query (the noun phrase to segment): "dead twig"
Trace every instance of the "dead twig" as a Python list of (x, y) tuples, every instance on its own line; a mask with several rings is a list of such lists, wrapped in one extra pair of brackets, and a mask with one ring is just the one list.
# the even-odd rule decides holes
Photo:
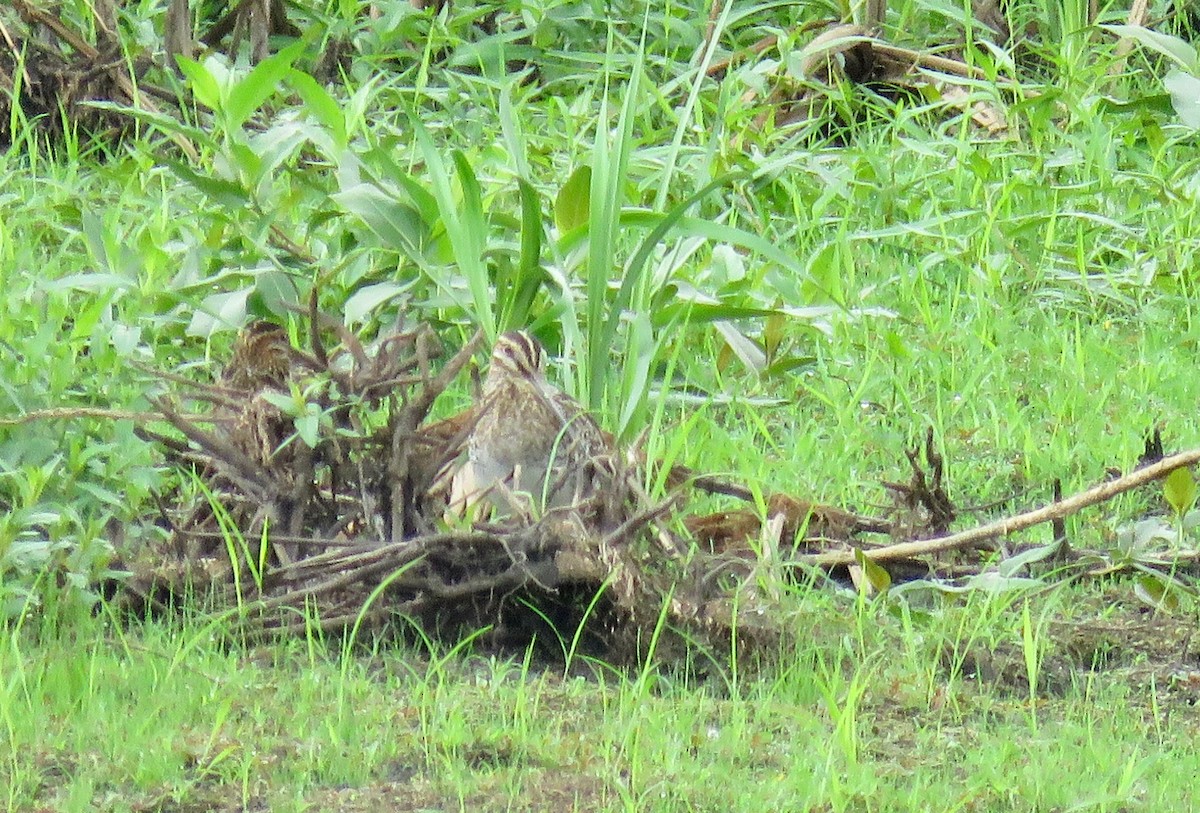
[[(1085, 508), (1111, 499), (1116, 496), (1166, 476), (1176, 469), (1200, 463), (1200, 449), (1194, 449), (1164, 458), (1156, 463), (1038, 509), (944, 537), (901, 543), (871, 550), (863, 550), (868, 558), (875, 562), (893, 561), (971, 547), (980, 543), (1008, 536), (1018, 531), (1060, 518), (1070, 516)], [(848, 550), (796, 557), (797, 562), (825, 567), (847, 566), (856, 563), (856, 551)]]
[[(1124, 72), (1128, 57), (1134, 46), (1134, 40), (1129, 37), (1123, 37), (1118, 41), (1114, 51), (1114, 62), (1110, 67), (1108, 73), (1110, 77), (1114, 77)], [(1139, 27), (1144, 26), (1147, 20), (1149, 12), (1149, 0), (1134, 0), (1126, 24), (1130, 26)]]
[(19, 57), (21, 57), (21, 50), (17, 45), (4, 23), (0, 19), (0, 35), (4, 40), (9, 49), (11, 55), (15, 66), (20, 66), (24, 86), (28, 87), (33, 83), (24, 60)]
[(712, 50), (714, 37), (716, 33), (717, 23), (723, 14), (728, 0), (712, 0), (705, 28), (704, 36), (700, 53), (707, 55)]
[[(989, 81), (989, 77), (982, 69), (970, 66), (961, 61), (932, 55), (886, 43), (875, 38), (872, 42), (874, 52), (877, 57), (889, 58), (898, 62), (907, 63), (911, 66), (979, 81)], [(998, 84), (1012, 84), (1012, 80), (1002, 76), (995, 79)]]
[(451, 383), (481, 345), (483, 340), (483, 331), (478, 331), (445, 366), (439, 374), (429, 381), (417, 396), (394, 414), (389, 429), (392, 439), (388, 472), (392, 485), (390, 491), (391, 507), (390, 518), (392, 543), (399, 542), (404, 536), (406, 507), (411, 503), (408, 491), (410, 442), (435, 400)]
[(269, 473), (226, 439), (202, 430), (185, 420), (164, 398), (150, 398), (151, 403), (161, 411), (161, 416), (194, 443), (213, 457), (213, 461), (223, 463), (226, 475), (242, 481), (239, 485), (246, 491), (255, 495), (264, 501), (276, 494)]
[[(131, 420), (137, 423), (161, 422), (165, 419), (160, 412), (144, 412), (92, 407), (60, 407), (27, 412), (18, 416), (0, 418), (0, 426), (15, 426), (45, 420), (72, 420), (86, 418), (95, 418), (109, 420)], [(181, 414), (179, 418), (192, 422), (212, 421), (214, 416), (202, 414)]]

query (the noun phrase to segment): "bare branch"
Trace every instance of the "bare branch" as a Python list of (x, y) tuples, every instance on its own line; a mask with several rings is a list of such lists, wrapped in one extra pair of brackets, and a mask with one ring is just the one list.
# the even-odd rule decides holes
[[(1166, 476), (1176, 469), (1200, 463), (1200, 448), (1168, 456), (1155, 463), (1036, 510), (1005, 518), (989, 524), (939, 538), (907, 542), (863, 551), (871, 560), (879, 562), (906, 559), (947, 551), (972, 547), (980, 543), (1003, 537), (1032, 526), (1072, 515), (1087, 507), (1109, 500), (1118, 495)], [(796, 557), (798, 562), (827, 567), (851, 565), (855, 563), (855, 551), (849, 550)]]

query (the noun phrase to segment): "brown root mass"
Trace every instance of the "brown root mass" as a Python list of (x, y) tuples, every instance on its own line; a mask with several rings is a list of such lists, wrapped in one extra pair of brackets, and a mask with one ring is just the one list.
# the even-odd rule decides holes
[[(91, 4), (94, 35), (85, 35), (77, 26), (51, 12), (43, 3), (13, 0), (0, 9), (0, 120), (28, 124), (52, 143), (78, 130), (108, 144), (120, 139), (133, 124), (133, 119), (115, 109), (95, 105), (106, 102), (122, 108), (137, 108), (159, 113), (158, 101), (173, 109), (177, 95), (145, 80), (154, 66), (151, 56), (125, 50), (118, 36), (116, 4), (111, 0), (98, 0)], [(0, 144), (8, 145), (13, 134), (0, 127)]]

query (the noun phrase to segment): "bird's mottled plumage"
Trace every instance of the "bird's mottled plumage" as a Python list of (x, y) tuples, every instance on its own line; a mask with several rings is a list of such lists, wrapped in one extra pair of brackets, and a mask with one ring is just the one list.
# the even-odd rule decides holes
[(220, 408), (224, 416), (232, 419), (228, 429), (231, 441), (251, 459), (280, 472), (288, 471), (288, 454), (281, 459), (278, 455), (281, 446), (293, 430), (293, 422), (263, 395), (264, 391), (286, 390), (292, 373), (293, 349), (286, 330), (280, 326), (264, 320), (255, 320), (241, 331), (233, 347), (231, 357), (222, 371), (219, 382), (222, 389), (238, 391), (239, 395)]
[(608, 452), (608, 444), (597, 424), (575, 400), (548, 382), (545, 376), (545, 350), (535, 338), (521, 330), (502, 334), (495, 343), (480, 402), (477, 423), (468, 442), (467, 460), (453, 482), (451, 504), (458, 509), (488, 498), (499, 511), (507, 513), (515, 493), (529, 494), (536, 509), (574, 504), (594, 491), (595, 458)]
[(226, 387), (248, 392), (257, 391), (265, 387), (282, 388), (291, 370), (291, 357), (292, 347), (286, 330), (280, 326), (266, 320), (256, 320), (243, 329), (234, 345), (232, 354), (221, 375), (221, 384)]

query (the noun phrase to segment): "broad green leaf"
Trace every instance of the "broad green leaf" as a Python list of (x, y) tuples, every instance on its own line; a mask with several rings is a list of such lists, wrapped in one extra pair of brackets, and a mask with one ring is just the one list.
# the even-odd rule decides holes
[(298, 436), (309, 448), (316, 448), (320, 440), (319, 426), (320, 422), (320, 416), (316, 409), (315, 405), (308, 405), (312, 408), (294, 419), (294, 426)]
[(438, 200), (394, 160), (388, 148), (399, 149), (396, 145), (385, 144), (382, 148), (374, 149), (363, 156), (364, 160), (368, 161), (378, 170), (380, 182), (396, 184), (409, 196), (411, 204), (416, 207), (423, 221), (431, 226), (439, 220)]
[(988, 570), (962, 580), (955, 581), (934, 579), (909, 581), (895, 586), (892, 592), (905, 594), (931, 591), (945, 595), (979, 593), (997, 595), (1046, 588), (1046, 581), (1026, 577), (1006, 576), (995, 570)]
[(799, 369), (812, 367), (818, 363), (817, 357), (809, 355), (797, 356), (790, 355), (774, 359), (763, 372), (764, 376), (776, 377), (785, 375)]
[(142, 327), (113, 323), (110, 327), (110, 340), (115, 351), (122, 357), (130, 357), (137, 351), (142, 338)]
[(255, 180), (260, 180), (264, 177), (275, 177), (279, 168), (289, 165), (296, 154), (312, 142), (313, 136), (319, 137), (323, 132), (306, 123), (285, 120), (279, 122), (249, 139), (249, 147), (257, 155)]
[(504, 301), (497, 303), (500, 308), (500, 318), (499, 329), (504, 330), (522, 327), (528, 324), (532, 305), (547, 276), (541, 264), (541, 258), (543, 229), (541, 201), (536, 189), (523, 178), (518, 178), (518, 184), (521, 202), (520, 250), (514, 279), (509, 281), (509, 288)]
[[(486, 224), (482, 216), (482, 205), (480, 189), (474, 173), (464, 155), (457, 150), (452, 154), (464, 197), (462, 201), (456, 200), (452, 187), (450, 171), (428, 132), (417, 115), (410, 113), (408, 119), (426, 165), (427, 173), (454, 259), (460, 272), (467, 281), (472, 301), (467, 308), (483, 329), (489, 339), (494, 339), (496, 332), (496, 315), (493, 309), (487, 267), (483, 256), (486, 239)], [(442, 286), (445, 293), (452, 292)]]
[(654, 334), (649, 315), (645, 313), (636, 313), (632, 318), (626, 343), (621, 394), (624, 400), (619, 405), (619, 417), (615, 430), (618, 437), (627, 437), (627, 432), (639, 424), (637, 420), (644, 410), (649, 389), (650, 374), (655, 354)]
[(1183, 529), (1187, 532), (1191, 532), (1200, 526), (1200, 511), (1193, 508), (1184, 515), (1182, 519)]
[(527, 178), (532, 176), (527, 157), (527, 148), (519, 117), (514, 112), (512, 100), (512, 89), (517, 82), (513, 81), (502, 88), (499, 96), (498, 117), (505, 145), (519, 178)]
[(1116, 539), (1116, 550), (1122, 558), (1131, 559), (1143, 555), (1153, 547), (1171, 543), (1177, 538), (1178, 532), (1162, 517), (1152, 517), (1118, 528)]
[(1099, 26), (1104, 29), (1123, 37), (1131, 39), (1175, 61), (1184, 70), (1194, 72), (1200, 71), (1196, 49), (1185, 41), (1179, 38), (1139, 26), (1113, 24)]
[(377, 307), (401, 294), (405, 290), (404, 286), (391, 282), (384, 282), (366, 286), (358, 290), (347, 299), (343, 307), (344, 318), (348, 324), (356, 324), (364, 321)]
[(465, 42), (455, 48), (448, 58), (446, 65), (458, 68), (467, 67), (478, 71), (482, 75), (493, 81), (502, 80), (506, 75), (506, 64), (510, 61), (516, 61), (537, 64), (545, 56), (542, 50), (521, 43), (529, 34), (523, 28), (486, 37), (476, 41)]
[(111, 102), (93, 101), (83, 103), (93, 108), (118, 112), (123, 116), (142, 122), (157, 128), (168, 134), (178, 135), (202, 145), (212, 148), (217, 146), (218, 142), (208, 130), (188, 124), (168, 115), (139, 108), (133, 108)]
[(409, 196), (410, 201), (426, 224), (431, 225), (437, 222), (439, 218), (439, 210), (436, 198), (413, 178), (406, 174), (402, 174), (393, 178)]
[(303, 41), (297, 41), (265, 59), (257, 65), (231, 89), (224, 112), (226, 124), (230, 129), (239, 129), (245, 122), (277, 89), (279, 84), (291, 71), (292, 64), (309, 45)]
[(1023, 603), (1022, 616), (1022, 650), (1026, 668), (1026, 674), (1031, 698), (1036, 694), (1038, 685), (1038, 676), (1040, 669), (1040, 655), (1038, 643), (1038, 635), (1033, 623), (1028, 601)]
[(92, 209), (85, 209), (81, 214), (81, 226), (85, 241), (92, 256), (105, 272), (116, 272), (109, 260), (108, 241), (105, 240), (105, 230), (103, 222)]
[(264, 173), (264, 164), (263, 157), (246, 143), (240, 140), (231, 142), (225, 151), (227, 159), (225, 171), (234, 174), (230, 171), (236, 171), (238, 176), (250, 190), (256, 188)]
[(1180, 608), (1180, 600), (1174, 583), (1161, 575), (1150, 573), (1142, 573), (1138, 577), (1134, 587), (1134, 593), (1137, 598), (1157, 611), (1177, 612)]
[(215, 75), (215, 69), (221, 64), (215, 57), (211, 57), (203, 63), (183, 56), (178, 56), (177, 60), (184, 75), (189, 82), (190, 88), (197, 102), (211, 110), (219, 110), (221, 103), (221, 85)]
[(588, 223), (590, 215), (590, 190), (592, 178), (592, 168), (584, 163), (574, 170), (560, 190), (555, 200), (554, 211), (555, 225), (561, 235)]
[[(622, 217), (622, 224), (653, 226), (653, 231), (643, 240), (642, 247), (627, 266), (633, 269), (649, 258), (656, 246), (674, 226), (680, 234), (702, 236), (711, 241), (728, 243), (757, 253), (800, 278), (807, 278), (806, 273), (795, 258), (765, 238), (746, 230), (697, 218), (674, 214), (694, 201), (689, 198), (666, 215), (642, 211), (631, 211)], [(720, 184), (715, 181), (700, 192), (706, 193)]]
[(1182, 515), (1192, 508), (1197, 496), (1197, 485), (1193, 476), (1187, 467), (1181, 467), (1171, 472), (1165, 479), (1163, 486), (1164, 497), (1177, 515)]
[(93, 293), (118, 289), (127, 289), (133, 287), (133, 282), (129, 279), (117, 274), (102, 272), (85, 273), (69, 275), (43, 281), (40, 286), (44, 290), (50, 291), (61, 290), (72, 290)]
[(844, 242), (839, 238), (824, 243), (812, 256), (807, 267), (807, 277), (815, 291), (833, 302), (842, 302), (842, 278), (844, 257), (848, 255)]
[(483, 215), (482, 191), (473, 169), (461, 150), (455, 150), (452, 154), (463, 196), (460, 210), (448, 220), (443, 212), (443, 221), (452, 241), (455, 259), (464, 272), (480, 322), (491, 336), (495, 331), (495, 314), (493, 310), (493, 298), (487, 266), (484, 258), (487, 242), (487, 224)]
[(1041, 561), (1054, 555), (1059, 552), (1062, 546), (1058, 541), (1050, 544), (1034, 547), (1004, 559), (997, 565), (997, 570), (1003, 577), (1015, 577), (1019, 571), (1028, 565)]
[(125, 495), (109, 489), (103, 488), (96, 484), (85, 482), (79, 482), (77, 487), (94, 497), (100, 502), (112, 506), (117, 507), (125, 503)]
[(699, 324), (720, 321), (771, 317), (779, 312), (769, 309), (759, 308), (721, 303), (699, 302), (690, 299), (685, 296), (677, 296), (677, 303), (662, 309), (657, 309), (652, 315), (657, 325), (662, 326), (679, 316), (682, 311), (686, 311), (688, 323)]
[(882, 594), (890, 588), (892, 581), (889, 573), (884, 567), (867, 557), (862, 549), (855, 549), (855, 558), (870, 589), (867, 594)]
[(527, 278), (539, 273), (541, 262), (541, 247), (543, 231), (541, 201), (536, 189), (523, 178), (519, 178), (518, 183), (522, 207), (520, 265), (522, 278)]
[(1200, 129), (1200, 78), (1193, 74), (1177, 70), (1173, 70), (1163, 79), (1163, 83), (1170, 95), (1173, 107), (1183, 124), (1194, 130)]
[(1140, 95), (1128, 100), (1120, 100), (1102, 96), (1098, 101), (1099, 111), (1106, 112), (1133, 113), (1145, 110), (1150, 112), (1168, 115), (1174, 111), (1171, 95), (1167, 93)]
[(760, 375), (766, 367), (767, 357), (763, 350), (752, 340), (731, 323), (719, 321), (714, 323), (714, 327), (721, 335), (730, 351), (739, 359), (746, 368)]
[(718, 245), (712, 248), (711, 261), (711, 284), (717, 286), (739, 282), (745, 279), (747, 275), (745, 258), (730, 245)]
[(356, 215), (389, 246), (414, 252), (422, 251), (430, 231), (414, 208), (397, 200), (371, 184), (361, 183), (332, 195), (333, 200), (343, 207), (346, 211)]
[(323, 86), (306, 73), (293, 69), (288, 76), (288, 81), (304, 101), (307, 111), (320, 125), (328, 131), (337, 149), (344, 150), (347, 145), (346, 119), (340, 105)]
[(902, 362), (910, 360), (912, 355), (907, 345), (900, 336), (895, 332), (890, 330), (885, 333), (885, 341), (888, 353), (893, 360)]
[(254, 290), (248, 302), (248, 309), (260, 315), (285, 314), (291, 308), (299, 304), (300, 297), (296, 284), (296, 278), (287, 271), (268, 266), (254, 271)]
[(302, 401), (298, 403), (297, 396), (293, 393), (264, 389), (259, 395), (283, 414), (295, 417), (304, 414), (303, 409), (304, 405)]
[(763, 329), (763, 343), (769, 361), (775, 359), (784, 339), (787, 319), (782, 313), (776, 312), (766, 318)]
[(243, 324), (247, 314), (247, 300), (254, 289), (252, 285), (237, 290), (213, 294), (205, 298), (194, 313), (186, 331), (188, 335), (207, 337), (220, 330)]
[(249, 193), (244, 186), (236, 182), (198, 173), (185, 163), (166, 157), (159, 159), (170, 168), (177, 176), (193, 185), (213, 202), (228, 209), (243, 209), (250, 198)]

